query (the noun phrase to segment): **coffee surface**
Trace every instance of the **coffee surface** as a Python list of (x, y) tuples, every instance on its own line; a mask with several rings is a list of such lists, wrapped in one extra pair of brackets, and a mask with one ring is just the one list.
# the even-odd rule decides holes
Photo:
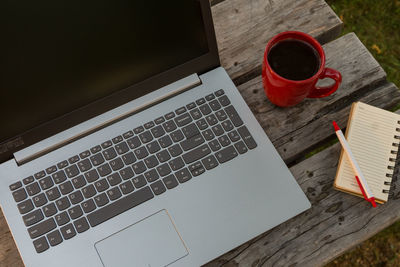
[(310, 45), (302, 41), (292, 39), (288, 39), (277, 43), (270, 50), (268, 56), (268, 63), (275, 72), (286, 79), (299, 81), (300, 80), (305, 80), (316, 74), (320, 66), (320, 61), (318, 52)]

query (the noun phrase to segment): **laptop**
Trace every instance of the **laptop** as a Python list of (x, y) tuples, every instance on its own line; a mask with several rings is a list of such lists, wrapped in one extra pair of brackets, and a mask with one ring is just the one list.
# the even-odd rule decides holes
[(220, 64), (210, 8), (208, 0), (158, 1), (23, 1), (1, 1), (0, 6), (0, 29), (2, 33), (0, 71), (1, 104), (0, 121), (0, 204), (25, 266), (144, 266), (199, 266), (210, 261), (309, 208), (310, 203), (241, 96), (234, 84)]

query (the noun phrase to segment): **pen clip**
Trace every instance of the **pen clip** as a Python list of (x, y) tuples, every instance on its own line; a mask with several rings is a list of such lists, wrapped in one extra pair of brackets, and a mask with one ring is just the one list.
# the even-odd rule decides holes
[(371, 203), (373, 207), (377, 207), (376, 206), (375, 198), (374, 197), (368, 198), (362, 185), (360, 181), (358, 176), (356, 174), (356, 180), (365, 199), (366, 200)]

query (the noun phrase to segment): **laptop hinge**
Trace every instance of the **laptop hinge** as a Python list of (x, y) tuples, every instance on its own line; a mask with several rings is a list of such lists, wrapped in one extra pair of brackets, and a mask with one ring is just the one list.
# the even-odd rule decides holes
[(150, 93), (111, 110), (55, 135), (50, 137), (14, 153), (14, 157), (18, 165), (24, 164), (59, 148), (101, 129), (141, 111), (180, 93), (201, 84), (201, 80), (197, 74), (193, 74), (186, 77)]

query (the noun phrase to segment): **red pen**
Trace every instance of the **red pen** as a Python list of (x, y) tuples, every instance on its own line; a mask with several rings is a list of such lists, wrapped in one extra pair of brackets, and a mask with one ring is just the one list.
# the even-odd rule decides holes
[(333, 125), (335, 130), (335, 132), (341, 144), (344, 151), (347, 156), (356, 175), (355, 176), (356, 180), (365, 199), (371, 203), (373, 207), (376, 207), (376, 204), (375, 199), (358, 165), (352, 153), (349, 145), (344, 136), (342, 132), (335, 121), (333, 121)]

